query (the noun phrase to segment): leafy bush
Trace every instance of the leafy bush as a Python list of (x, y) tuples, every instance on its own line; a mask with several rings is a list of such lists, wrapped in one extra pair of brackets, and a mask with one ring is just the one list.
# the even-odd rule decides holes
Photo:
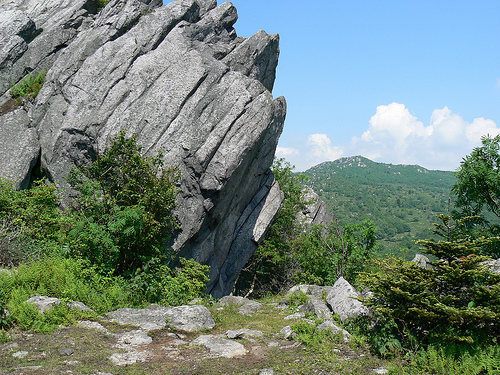
[(180, 178), (176, 169), (164, 168), (161, 154), (154, 157), (146, 157), (141, 154), (142, 148), (133, 136), (128, 139), (122, 131), (113, 141), (110, 147), (90, 165), (74, 169), (70, 174), (69, 182), (80, 194), (75, 227), (69, 232), (68, 239), (72, 255), (80, 256), (98, 265), (106, 271), (111, 271), (119, 275), (131, 275), (136, 269), (141, 268), (150, 260), (156, 257), (163, 257), (166, 253), (166, 245), (179, 225), (172, 214), (178, 190), (175, 185)]
[(12, 86), (10, 90), (11, 95), (20, 105), (23, 99), (28, 100), (33, 100), (37, 96), (43, 85), (45, 81), (45, 71), (41, 71), (37, 74), (31, 73), (24, 78), (18, 83)]
[(191, 259), (180, 258), (181, 267), (172, 269), (159, 259), (155, 258), (150, 261), (143, 269), (137, 271), (137, 274), (130, 281), (130, 287), (134, 290), (136, 295), (141, 295), (150, 302), (158, 303), (162, 305), (176, 306), (186, 304), (196, 298), (200, 298), (205, 296), (206, 285), (209, 280), (208, 274), (209, 267), (198, 263)]
[(294, 243), (296, 261), (299, 263), (299, 270), (296, 276), (297, 283), (311, 283), (323, 285), (333, 285), (340, 276), (353, 283), (358, 272), (364, 269), (368, 259), (373, 255), (375, 244), (375, 228), (370, 219), (356, 225), (348, 225), (341, 227), (335, 219), (328, 227), (322, 226), (315, 226), (301, 234)]
[(11, 266), (26, 258), (35, 258), (59, 246), (64, 240), (64, 229), (68, 224), (67, 217), (59, 210), (57, 192), (54, 185), (48, 185), (43, 180), (35, 183), (31, 189), (16, 191), (11, 182), (0, 179), (0, 264)]
[[(496, 342), (497, 334), (500, 330), (500, 275), (491, 272), (481, 264), (487, 257), (477, 256), (473, 253), (477, 248), (477, 241), (457, 237), (442, 241), (421, 241), (427, 252), (438, 257), (437, 261), (431, 263), (431, 267), (424, 269), (411, 262), (394, 259), (379, 261), (380, 272), (361, 275), (362, 280), (375, 296), (365, 303), (371, 307), (377, 316), (390, 317), (392, 326), (392, 336), (408, 348), (414, 340), (424, 345), (447, 342), (472, 346)], [(442, 224), (436, 224), (436, 234), (442, 234), (442, 228), (449, 224), (449, 217), (441, 216)]]
[(419, 351), (413, 358), (409, 367), (410, 374), (420, 374), (424, 373), (429, 374), (446, 375), (453, 374), (476, 375), (484, 374), (489, 375), (500, 374), (500, 346), (490, 346), (470, 352), (455, 352), (448, 347), (444, 348), (438, 348), (431, 345), (428, 349)]
[[(22, 264), (10, 274), (6, 273), (0, 273), (0, 288), (3, 292), (5, 304), (11, 313), (13, 320), (19, 322), (21, 318), (16, 314), (26, 310), (19, 310), (22, 303), (31, 297), (37, 295), (43, 295), (51, 297), (56, 297), (62, 300), (74, 300), (83, 302), (98, 313), (106, 312), (118, 308), (132, 305), (133, 297), (126, 284), (122, 278), (101, 275), (97, 268), (82, 260), (63, 258), (59, 256), (51, 256), (26, 264)], [(27, 309), (27, 316), (33, 315)]]

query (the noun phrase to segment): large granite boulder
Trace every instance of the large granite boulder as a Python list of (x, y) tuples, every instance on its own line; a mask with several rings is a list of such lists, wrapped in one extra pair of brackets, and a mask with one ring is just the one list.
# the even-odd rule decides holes
[(357, 299), (362, 296), (341, 276), (335, 283), (326, 298), (326, 301), (334, 313), (339, 315), (340, 319), (344, 321), (349, 318), (370, 314), (370, 310)]
[[(176, 0), (164, 6), (157, 0), (113, 0), (99, 13), (93, 0), (15, 0), (8, 3), (9, 9), (24, 12), (19, 27), (0, 28), (0, 36), (32, 35), (22, 40), (28, 45), (19, 48), (16, 57), (9, 57), (7, 69), (0, 66), (0, 82), (19, 80), (23, 74), (17, 73), (17, 66), (25, 66), (25, 72), (48, 68), (45, 84), (29, 112), (30, 124), (26, 127), (36, 129), (41, 165), (47, 175), (63, 189), (68, 192), (66, 177), (73, 164), (85, 165), (122, 130), (135, 134), (148, 155), (163, 152), (165, 165), (179, 168), (182, 175), (176, 213), (182, 227), (172, 247), (183, 257), (190, 257), (210, 266), (209, 292), (217, 298), (230, 293), (238, 273), (253, 253), (279, 209), (283, 196), (269, 169), (284, 122), (286, 107), (284, 98), (274, 99), (271, 93), (279, 54), (278, 37), (261, 31), (248, 39), (237, 37), (233, 25), (237, 19), (236, 9), (229, 1), (217, 6), (217, 0)], [(18, 167), (17, 180), (28, 181), (30, 172)], [(23, 166), (36, 164), (38, 153), (34, 154)], [(34, 22), (38, 35), (24, 15)], [(45, 37), (47, 49), (41, 49)], [(65, 205), (71, 201), (66, 193)], [(64, 38), (57, 33), (67, 32)]]
[(328, 226), (335, 217), (326, 209), (326, 204), (312, 188), (307, 187), (303, 189), (303, 195), (306, 202), (307, 203), (304, 207), (302, 211), (298, 213), (297, 218), (307, 227), (314, 225), (323, 225)]

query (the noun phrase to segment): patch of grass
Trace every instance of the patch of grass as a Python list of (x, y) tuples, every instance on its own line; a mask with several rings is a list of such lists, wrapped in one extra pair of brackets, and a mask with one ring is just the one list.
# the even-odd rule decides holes
[(35, 73), (31, 73), (24, 78), (19, 82), (11, 87), (11, 95), (20, 105), (23, 99), (28, 100), (33, 100), (37, 96), (43, 85), (45, 81), (46, 71), (41, 71), (37, 74)]
[(104, 8), (110, 1), (111, 0), (96, 0), (97, 5), (97, 9), (100, 10)]

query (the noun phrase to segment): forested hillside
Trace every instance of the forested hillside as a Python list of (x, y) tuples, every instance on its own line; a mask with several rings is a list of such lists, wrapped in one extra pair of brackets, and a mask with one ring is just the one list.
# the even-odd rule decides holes
[(374, 162), (361, 156), (354, 156), (320, 164), (304, 172), (309, 178), (307, 182), (320, 196), (326, 203), (330, 211), (336, 215), (341, 223), (345, 224), (359, 222), (367, 218), (372, 219), (378, 230), (377, 234), (381, 242), (388, 251), (392, 252), (402, 248), (408, 248), (407, 257), (411, 256), (418, 251), (417, 239), (432, 237), (430, 229), (436, 220), (436, 215), (448, 212), (450, 191), (456, 180), (454, 173), (447, 171), (432, 171), (416, 165), (394, 165)]

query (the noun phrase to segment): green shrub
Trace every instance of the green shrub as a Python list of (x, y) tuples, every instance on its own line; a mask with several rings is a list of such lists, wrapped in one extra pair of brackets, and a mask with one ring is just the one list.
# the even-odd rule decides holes
[(22, 103), (22, 99), (29, 100), (33, 100), (37, 96), (43, 85), (45, 81), (46, 72), (41, 70), (38, 74), (34, 73), (31, 73), (24, 78), (19, 82), (11, 87), (11, 96), (20, 104)]
[(10, 312), (13, 320), (19, 324), (20, 317), (16, 312), (23, 315), (31, 316), (37, 318), (36, 314), (31, 313), (28, 308), (17, 307), (31, 297), (37, 295), (43, 295), (68, 301), (72, 300), (81, 301), (98, 313), (103, 313), (114, 309), (131, 305), (133, 299), (125, 281), (121, 278), (110, 276), (104, 276), (98, 272), (97, 268), (82, 260), (63, 258), (59, 256), (51, 256), (26, 264), (22, 264), (10, 274), (0, 272), (0, 290), (4, 291), (4, 301)]
[(16, 191), (12, 182), (0, 179), (0, 264), (11, 266), (26, 258), (35, 258), (58, 247), (65, 237), (64, 229), (68, 224), (68, 218), (59, 210), (57, 191), (54, 185), (46, 184), (44, 180), (34, 183), (31, 189)]
[(173, 269), (167, 266), (166, 263), (157, 258), (152, 260), (142, 269), (137, 271), (137, 274), (130, 281), (130, 285), (135, 294), (145, 297), (150, 302), (158, 303), (162, 305), (175, 306), (186, 304), (196, 298), (200, 298), (205, 297), (206, 284), (209, 280), (208, 274), (209, 267), (198, 263), (191, 259), (180, 258), (180, 267)]
[(307, 349), (317, 353), (328, 355), (332, 353), (335, 343), (340, 343), (343, 341), (341, 333), (334, 334), (331, 330), (317, 330), (315, 325), (313, 325), (303, 322), (295, 324), (291, 328), (298, 336), (298, 341), (304, 345)]
[(104, 8), (110, 1), (111, 0), (96, 0), (97, 5), (97, 9), (100, 10)]
[(476, 375), (484, 374), (485, 375), (494, 375), (500, 373), (500, 346), (488, 346), (471, 352), (467, 351), (457, 351), (449, 347), (439, 347), (431, 346), (424, 350), (419, 351), (413, 358), (409, 367), (410, 374), (427, 374), (446, 375), (453, 374)]
[(112, 271), (118, 275), (131, 275), (153, 258), (163, 258), (167, 254), (165, 245), (172, 237), (174, 231), (178, 229), (178, 223), (172, 214), (178, 190), (175, 185), (179, 179), (179, 174), (176, 169), (164, 168), (161, 154), (154, 157), (143, 156), (141, 147), (134, 136), (127, 138), (122, 131), (107, 149), (90, 165), (74, 169), (70, 174), (69, 182), (80, 194), (76, 215), (76, 222), (68, 236), (69, 246), (73, 255), (82, 257), (101, 267), (107, 272)]
[[(375, 316), (390, 317), (389, 327), (385, 321), (385, 328), (392, 329), (392, 336), (406, 348), (410, 348), (415, 341), (425, 346), (431, 344), (454, 343), (458, 345), (473, 346), (496, 343), (497, 335), (500, 330), (500, 275), (491, 272), (481, 263), (489, 258), (475, 255), (475, 249), (487, 239), (474, 240), (457, 235), (442, 241), (421, 241), (427, 252), (439, 258), (427, 269), (421, 268), (414, 263), (395, 259), (387, 259), (379, 262), (380, 272), (362, 274), (361, 280), (370, 289), (374, 296), (365, 302), (374, 312)], [(450, 226), (450, 217), (440, 216), (442, 223), (436, 226), (436, 233), (448, 235), (455, 232), (456, 226)]]
[(300, 235), (294, 242), (294, 259), (300, 266), (295, 278), (297, 283), (312, 283), (322, 285), (333, 285), (338, 278), (342, 276), (350, 282), (354, 283), (357, 273), (364, 269), (374, 252), (375, 246), (375, 228), (370, 219), (356, 225), (348, 225), (341, 227), (334, 219), (329, 226), (314, 226)]

